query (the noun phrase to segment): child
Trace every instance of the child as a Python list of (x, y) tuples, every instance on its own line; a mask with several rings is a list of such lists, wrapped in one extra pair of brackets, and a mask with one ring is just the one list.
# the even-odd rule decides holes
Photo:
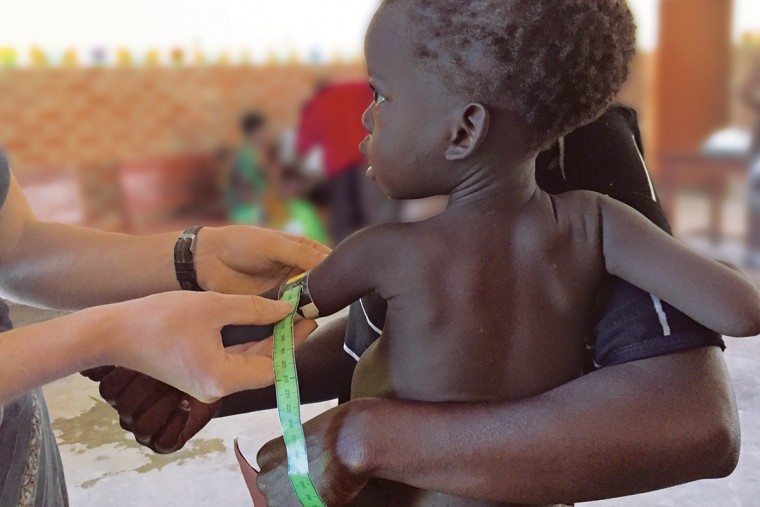
[[(584, 343), (594, 295), (606, 271), (622, 278), (663, 299), (706, 326), (724, 334), (739, 336), (760, 334), (760, 293), (743, 275), (723, 265), (693, 254), (630, 208), (602, 195), (581, 191), (551, 197), (535, 185), (535, 154), (556, 138), (594, 119), (605, 110), (626, 78), (634, 47), (634, 23), (624, 0), (385, 0), (373, 19), (366, 38), (366, 58), (375, 98), (363, 117), (369, 134), (361, 146), (371, 165), (368, 174), (392, 199), (409, 199), (448, 194), (450, 201), (446, 212), (422, 223), (385, 225), (366, 229), (350, 237), (307, 277), (308, 291), (320, 315), (330, 315), (371, 291), (379, 293), (389, 304), (382, 336), (361, 357), (354, 376), (352, 397), (391, 397), (412, 400), (462, 402), (516, 399), (536, 395), (576, 378), (582, 371)], [(361, 499), (368, 505), (412, 505), (481, 506), (494, 504), (382, 482), (383, 498)]]
[(266, 118), (257, 112), (245, 112), (241, 118), (240, 127), (243, 140), (243, 144), (232, 162), (225, 196), (230, 222), (244, 224), (261, 224), (265, 221), (263, 204), (266, 199), (269, 188), (269, 178), (267, 173), (265, 161), (266, 141), (265, 136)]

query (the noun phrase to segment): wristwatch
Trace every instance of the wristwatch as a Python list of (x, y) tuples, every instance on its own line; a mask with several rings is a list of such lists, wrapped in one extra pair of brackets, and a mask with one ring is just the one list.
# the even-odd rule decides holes
[(202, 226), (195, 225), (187, 228), (183, 232), (178, 238), (175, 244), (174, 251), (174, 262), (176, 277), (180, 285), (183, 290), (200, 291), (204, 291), (198, 284), (197, 277), (194, 265), (194, 254), (197, 235)]

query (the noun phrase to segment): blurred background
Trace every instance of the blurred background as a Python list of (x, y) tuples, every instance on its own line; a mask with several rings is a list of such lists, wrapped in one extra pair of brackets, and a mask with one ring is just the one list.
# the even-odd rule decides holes
[[(250, 223), (280, 228), (332, 244), (366, 223), (385, 220), (415, 220), (431, 214), (441, 203), (390, 203), (362, 178), (363, 164), (356, 147), (363, 134), (359, 116), (370, 99), (362, 53), (363, 33), (379, 0), (204, 1), (0, 0), (0, 141), (31, 204), (40, 218), (138, 234), (181, 229), (190, 224)], [(629, 0), (639, 24), (639, 51), (620, 101), (639, 111), (647, 164), (677, 236), (696, 248), (753, 269), (760, 266), (760, 164), (754, 163), (760, 153), (760, 2), (756, 0)], [(251, 452), (278, 432), (273, 414), (249, 415), (212, 423), (184, 452), (172, 457), (154, 456), (121, 432), (110, 408), (96, 399), (93, 385), (73, 376), (46, 389), (66, 465), (74, 505), (242, 505), (246, 496), (230, 448), (234, 434), (248, 439)], [(603, 505), (752, 505), (760, 492), (755, 473), (760, 462), (760, 430), (753, 396), (759, 386), (753, 375), (760, 348), (745, 341), (733, 343), (726, 354), (739, 395), (745, 442), (740, 470), (729, 480), (706, 486), (702, 483), (629, 501), (610, 501)], [(15, 307), (19, 326), (42, 317)]]
[[(353, 140), (363, 138), (359, 118), (365, 100), (357, 86), (334, 90), (334, 85), (363, 81), (362, 35), (378, 0), (259, 2), (237, 0), (168, 2), (93, 0), (3, 2), (7, 4), (0, 43), (0, 141), (36, 212), (43, 218), (140, 233), (176, 228), (191, 221), (255, 223), (294, 230), (327, 242), (339, 240), (350, 230), (374, 220), (425, 214), (423, 208), (385, 204), (356, 174), (362, 163)], [(760, 246), (760, 220), (755, 220), (751, 182), (750, 145), (758, 133), (760, 74), (760, 3), (754, 0), (630, 0), (639, 24), (639, 52), (620, 100), (638, 110), (651, 172), (678, 235), (703, 234), (713, 246), (726, 241)], [(341, 121), (324, 112), (341, 110)], [(319, 97), (327, 89), (333, 92), (331, 97)], [(750, 263), (753, 252), (741, 253)]]

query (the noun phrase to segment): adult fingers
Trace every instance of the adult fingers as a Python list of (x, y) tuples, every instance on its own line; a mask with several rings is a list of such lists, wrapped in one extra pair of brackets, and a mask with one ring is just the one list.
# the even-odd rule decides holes
[(81, 374), (91, 380), (96, 382), (100, 382), (103, 378), (114, 370), (116, 366), (102, 366), (82, 371)]
[(306, 271), (310, 270), (323, 261), (330, 252), (327, 248), (317, 243), (307, 239), (283, 235), (279, 235), (265, 247), (264, 251), (269, 259), (284, 265), (297, 267), (301, 270)]
[(140, 373), (123, 368), (117, 368), (103, 378), (99, 386), (100, 395), (113, 407), (117, 407), (118, 396), (134, 379)]
[(154, 441), (161, 432), (162, 439), (162, 449), (166, 452), (173, 452), (178, 450), (178, 444), (183, 430), (177, 431), (173, 434), (162, 432), (160, 431), (167, 427), (167, 423), (175, 411), (181, 410), (187, 412), (180, 407), (184, 394), (175, 389), (170, 389), (157, 399), (150, 409), (145, 411), (136, 418), (133, 427), (133, 432), (138, 442), (143, 445), (148, 446), (156, 451)]
[(218, 320), (220, 327), (230, 325), (270, 324), (281, 320), (292, 310), (292, 306), (287, 302), (270, 300), (256, 296), (250, 296), (213, 294), (214, 302), (205, 308)]
[(325, 255), (329, 255), (332, 251), (330, 247), (318, 242), (307, 238), (303, 236), (299, 236), (291, 234), (283, 233), (292, 240), (314, 249), (320, 252)]
[(217, 385), (221, 392), (216, 394), (224, 396), (241, 391), (266, 387), (274, 383), (274, 376), (271, 356), (232, 354), (225, 352), (223, 364), (217, 370)]
[(139, 375), (134, 378), (132, 382), (124, 388), (117, 398), (117, 409), (121, 418), (131, 424), (140, 416), (142, 412), (150, 410), (152, 405), (166, 393), (171, 387), (164, 383), (151, 377), (144, 375)]
[(164, 428), (158, 432), (153, 441), (152, 447), (157, 453), (166, 454), (173, 452), (179, 443), (179, 439), (182, 435), (183, 431), (186, 426), (190, 416), (190, 410), (185, 410), (180, 408), (172, 412)]
[[(225, 348), (226, 352), (235, 354), (252, 355), (259, 355), (271, 357), (273, 346), (273, 336), (266, 339), (256, 342), (249, 343)], [(294, 324), (294, 343), (296, 350), (318, 326), (314, 320), (305, 319)]]
[(333, 250), (329, 247), (323, 244), (300, 235), (297, 235), (282, 231), (276, 231), (270, 229), (269, 232), (290, 240), (301, 244), (310, 248), (313, 248), (327, 255)]
[(286, 451), (283, 438), (279, 437), (271, 440), (261, 447), (257, 454), (256, 462), (259, 466), (261, 475), (270, 472), (280, 466), (286, 458)]
[[(247, 349), (244, 353), (233, 353), (225, 350), (224, 354), (225, 360), (223, 366), (217, 370), (219, 376), (219, 384), (225, 395), (248, 389), (255, 389), (268, 386), (274, 383), (274, 376), (271, 355), (271, 342), (265, 341)], [(317, 325), (314, 321), (304, 320), (297, 323), (294, 327), (294, 342), (296, 349), (307, 339), (308, 335), (316, 329)]]

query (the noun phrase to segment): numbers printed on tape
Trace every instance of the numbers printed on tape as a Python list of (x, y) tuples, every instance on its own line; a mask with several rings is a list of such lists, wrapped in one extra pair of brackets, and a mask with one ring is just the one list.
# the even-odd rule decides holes
[(300, 298), (302, 288), (299, 284), (284, 292), (281, 299), (290, 303), (293, 307), (291, 314), (282, 321), (275, 325), (274, 333), (273, 364), (275, 376), (275, 385), (279, 419), (282, 426), (288, 461), (288, 474), (297, 497), (304, 507), (326, 507), (309, 476), (307, 449), (300, 414), (300, 400), (295, 362), (293, 327), (293, 320)]

